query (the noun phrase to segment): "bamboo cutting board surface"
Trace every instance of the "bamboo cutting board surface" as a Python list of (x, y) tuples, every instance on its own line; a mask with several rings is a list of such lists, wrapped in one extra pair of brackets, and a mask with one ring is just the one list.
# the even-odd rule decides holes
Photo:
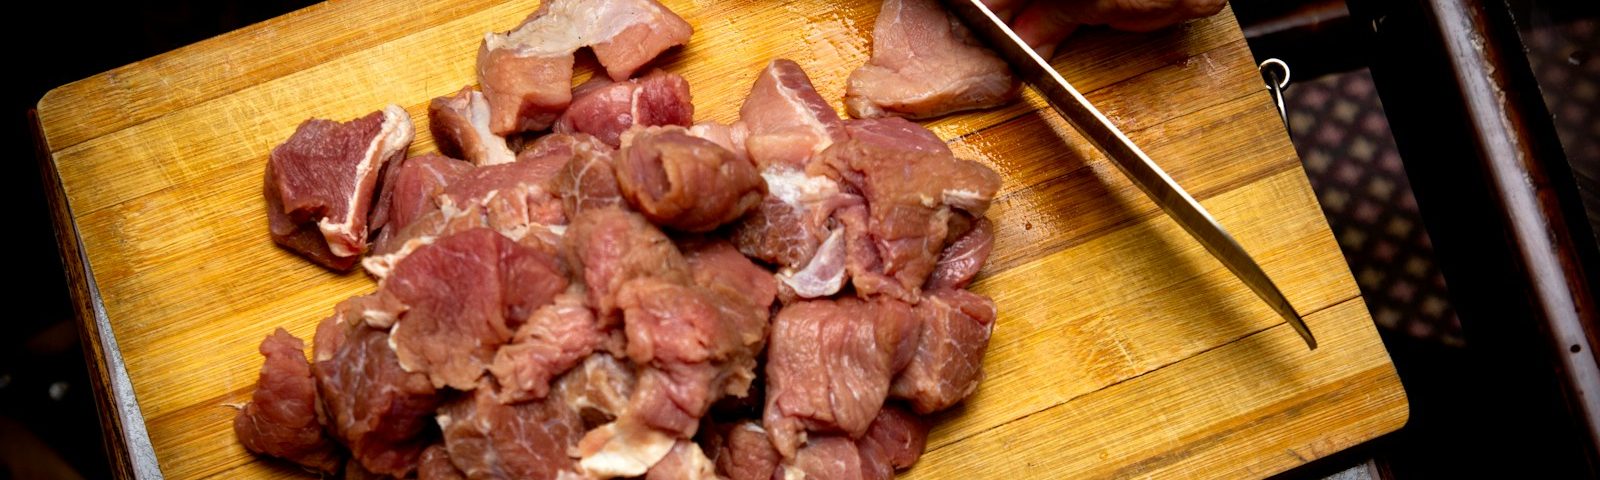
[[(1057, 67), (1235, 234), (1304, 315), (1323, 347), (1310, 353), (1288, 326), (1146, 198), (1029, 90), (1018, 105), (928, 122), (961, 156), (987, 163), (1005, 178), (991, 215), (998, 227), (994, 254), (973, 290), (994, 297), (1001, 312), (985, 362), (988, 378), (964, 405), (940, 415), (926, 454), (908, 478), (1259, 477), (1282, 471), (1397, 429), (1408, 419), (1406, 398), (1230, 12), (1154, 34), (1082, 32), (1055, 62)], [(353, 0), (316, 6), (55, 89), (38, 104), (39, 122), (65, 204), (58, 215), (75, 229), (97, 298), (79, 299), (110, 328), (89, 334), (115, 339), (116, 350), (94, 353), (122, 361), (161, 473), (170, 478), (280, 478), (304, 475), (291, 468), (251, 457), (233, 439), (230, 404), (247, 401), (261, 362), (255, 346), (278, 325), (305, 339), (338, 301), (375, 288), (363, 274), (334, 275), (274, 246), (267, 234), (260, 185), (268, 152), (308, 116), (346, 120), (395, 102), (409, 109), (418, 127), (412, 154), (434, 150), (426, 128), (426, 102), (474, 82), (475, 53), (483, 32), (511, 28), (538, 2)], [(772, 57), (788, 57), (805, 67), (823, 95), (840, 107), (845, 77), (868, 57), (877, 1), (801, 2), (670, 0), (665, 3), (697, 28), (690, 44), (658, 62), (691, 82), (697, 119), (731, 122), (756, 73)]]

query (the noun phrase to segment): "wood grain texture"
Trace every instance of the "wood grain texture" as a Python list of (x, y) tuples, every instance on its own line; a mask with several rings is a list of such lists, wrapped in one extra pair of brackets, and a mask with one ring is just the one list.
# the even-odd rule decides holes
[[(924, 460), (908, 474), (914, 478), (1035, 478), (1123, 476), (1240, 477), (1269, 475), (1394, 430), (1407, 420), (1404, 394), (1230, 13), (1152, 34), (1085, 31), (1054, 63), (1218, 218), (1263, 265), (1325, 343), (1315, 352), (1304, 351), (1292, 331), (1028, 90), (1016, 105), (928, 122), (961, 156), (986, 163), (1002, 174), (1005, 186), (991, 213), (998, 227), (995, 254), (974, 289), (993, 297), (1002, 310), (986, 362), (989, 378), (966, 404), (941, 416)], [(473, 82), (474, 52), (484, 32), (509, 28), (536, 7), (536, 2), (363, 0), (314, 7), (59, 88), (39, 102), (39, 118), (70, 215), (95, 279), (164, 474), (171, 478), (288, 478), (301, 472), (247, 455), (232, 438), (230, 404), (247, 399), (261, 361), (254, 348), (277, 325), (306, 338), (337, 301), (374, 288), (362, 274), (333, 275), (275, 247), (267, 236), (259, 185), (267, 153), (307, 117), (349, 119), (394, 102), (408, 108), (420, 128), (411, 153), (429, 152), (425, 102)], [(773, 56), (797, 60), (840, 111), (845, 77), (870, 54), (870, 30), (878, 2), (787, 2), (672, 0), (665, 2), (697, 28), (691, 43), (658, 63), (690, 80), (698, 120), (732, 121), (756, 73)], [(591, 61), (580, 66), (579, 82), (594, 70)]]

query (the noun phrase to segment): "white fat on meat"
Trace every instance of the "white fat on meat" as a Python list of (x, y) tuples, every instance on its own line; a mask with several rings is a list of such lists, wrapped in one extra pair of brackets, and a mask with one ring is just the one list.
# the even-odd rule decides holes
[[(383, 109), (383, 122), (379, 132), (368, 146), (353, 178), (356, 183), (373, 176), (372, 172), (383, 167), (383, 162), (406, 149), (414, 137), (414, 130), (408, 114), (402, 107), (390, 104)], [(351, 214), (342, 221), (336, 223), (324, 218), (317, 222), (318, 228), (324, 236), (332, 253), (341, 257), (356, 257), (365, 251), (365, 245), (348, 243), (344, 239), (353, 238), (365, 239), (365, 232), (356, 233), (353, 226), (358, 216)], [(371, 199), (360, 195), (351, 195), (348, 199), (348, 212), (365, 211), (357, 206), (356, 202)], [(361, 185), (354, 185), (351, 191), (356, 192), (362, 191)]]
[(804, 298), (818, 298), (834, 294), (841, 290), (846, 280), (844, 264), (846, 260), (846, 248), (843, 228), (833, 228), (826, 240), (822, 243), (806, 266), (795, 272), (785, 268), (775, 274), (777, 280), (790, 288), (798, 296)]
[(645, 426), (625, 421), (608, 423), (588, 432), (580, 443), (581, 458), (578, 464), (583, 472), (597, 478), (632, 477), (644, 474), (670, 451), (677, 441), (673, 436)]

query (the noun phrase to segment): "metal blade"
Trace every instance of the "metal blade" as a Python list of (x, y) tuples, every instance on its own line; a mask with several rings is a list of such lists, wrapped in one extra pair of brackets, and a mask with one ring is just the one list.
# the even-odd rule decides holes
[(1317, 343), (1304, 321), (1272, 281), (1235, 239), (1195, 200), (1175, 182), (1067, 81), (979, 0), (943, 0), (944, 4), (1042, 94), (1053, 108), (1098, 149), (1104, 152), (1127, 176), (1171, 217), (1287, 321), (1314, 351)]

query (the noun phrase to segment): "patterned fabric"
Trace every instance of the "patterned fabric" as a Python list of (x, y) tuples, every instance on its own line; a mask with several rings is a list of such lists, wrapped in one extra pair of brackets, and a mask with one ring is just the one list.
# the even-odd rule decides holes
[(1297, 83), (1284, 93), (1291, 126), (1291, 135), (1326, 216), (1376, 323), (1383, 328), (1454, 346), (1464, 345), (1460, 323), (1448, 299), (1446, 284), (1434, 260), (1432, 247), (1370, 75), (1365, 69)]
[(1593, 57), (1600, 54), (1600, 21), (1593, 19), (1578, 19), (1565, 24), (1538, 27), (1524, 33), (1523, 38), (1528, 48), (1528, 58), (1538, 81), (1547, 106), (1551, 113), (1565, 153), (1572, 162), (1600, 162), (1600, 58)]

